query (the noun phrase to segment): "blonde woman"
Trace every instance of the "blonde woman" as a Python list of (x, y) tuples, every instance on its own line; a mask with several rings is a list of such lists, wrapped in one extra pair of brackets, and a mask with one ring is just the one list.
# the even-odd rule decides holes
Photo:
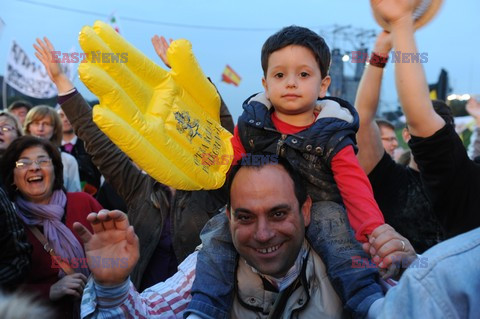
[[(62, 122), (58, 114), (53, 108), (46, 105), (37, 105), (28, 112), (24, 125), (24, 130), (25, 134), (34, 136), (48, 140), (60, 149), (62, 137)], [(64, 186), (68, 192), (80, 192), (81, 190), (78, 164), (75, 158), (71, 155), (62, 151), (61, 154), (62, 162), (63, 166)]]

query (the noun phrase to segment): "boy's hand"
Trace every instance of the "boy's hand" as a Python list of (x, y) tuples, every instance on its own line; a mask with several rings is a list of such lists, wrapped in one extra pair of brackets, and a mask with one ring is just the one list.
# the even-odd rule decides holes
[(393, 25), (402, 20), (406, 18), (412, 19), (412, 15), (415, 7), (418, 0), (370, 0), (373, 12), (382, 18), (391, 25)]
[(119, 284), (125, 281), (138, 261), (139, 257), (139, 242), (138, 238), (134, 232), (133, 226), (129, 225), (127, 215), (120, 211), (114, 211), (102, 210), (97, 213), (91, 213), (87, 216), (87, 220), (91, 223), (94, 232), (93, 234), (79, 222), (74, 223), (74, 229), (82, 240), (84, 244), (88, 265), (96, 281), (101, 284), (106, 285), (114, 285)]
[[(161, 59), (172, 67), (170, 72), (164, 70), (125, 40), (107, 24), (97, 21), (92, 28), (87, 26), (82, 29), (79, 39), (82, 49), (88, 53), (89, 63), (81, 63), (79, 70), (81, 80), (100, 99), (100, 105), (94, 107), (93, 118), (98, 127), (137, 164), (157, 181), (177, 189), (187, 190), (214, 189), (221, 187), (225, 180), (225, 175), (231, 165), (205, 165), (203, 159), (207, 156), (226, 156), (232, 159), (233, 151), (230, 141), (231, 134), (220, 125), (220, 98), (214, 86), (204, 75), (193, 54), (190, 43), (185, 40), (175, 40), (170, 45), (161, 39), (152, 41)], [(112, 54), (123, 54), (124, 61), (114, 62)]]

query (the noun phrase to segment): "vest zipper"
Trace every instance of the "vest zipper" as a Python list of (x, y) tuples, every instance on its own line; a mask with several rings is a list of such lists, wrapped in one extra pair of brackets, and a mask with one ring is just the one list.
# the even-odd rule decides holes
[(284, 157), (284, 152), (285, 146), (284, 148), (285, 139), (287, 138), (287, 134), (282, 134), (280, 139), (278, 140), (277, 145), (276, 154), (279, 156)]

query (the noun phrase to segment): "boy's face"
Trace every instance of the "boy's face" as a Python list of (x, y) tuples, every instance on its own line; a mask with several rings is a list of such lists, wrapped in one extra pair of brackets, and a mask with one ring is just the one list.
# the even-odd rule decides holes
[(323, 81), (319, 66), (312, 52), (307, 48), (296, 45), (290, 45), (274, 52), (269, 56), (267, 72), (262, 81), (267, 97), (271, 102), (275, 108), (276, 112), (282, 113), (286, 115), (294, 115), (311, 112), (315, 106), (318, 97), (324, 97), (330, 83), (330, 77), (326, 76)]

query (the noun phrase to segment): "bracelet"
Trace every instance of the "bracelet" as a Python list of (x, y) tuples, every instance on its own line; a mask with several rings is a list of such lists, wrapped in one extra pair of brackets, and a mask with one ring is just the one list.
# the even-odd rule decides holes
[(373, 52), (370, 59), (369, 64), (376, 67), (383, 68), (385, 67), (388, 60), (388, 55), (386, 56), (381, 56)]

